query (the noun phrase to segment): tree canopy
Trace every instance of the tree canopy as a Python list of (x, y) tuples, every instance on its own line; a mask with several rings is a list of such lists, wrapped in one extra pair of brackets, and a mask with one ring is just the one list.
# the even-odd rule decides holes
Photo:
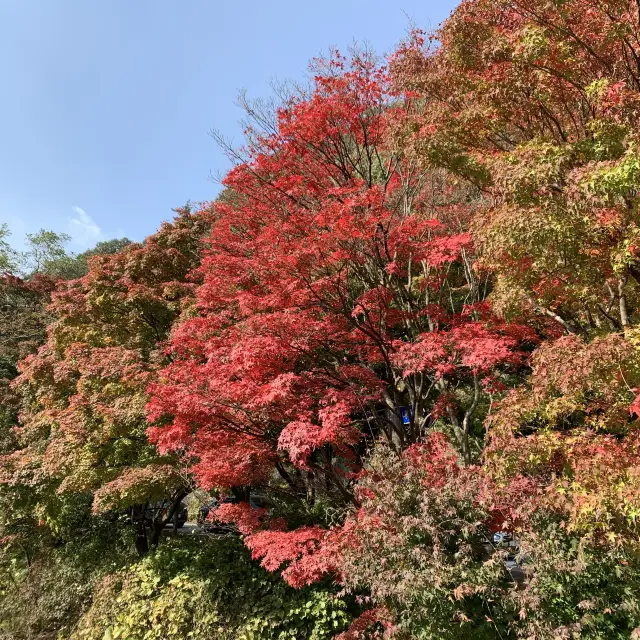
[[(2, 361), (6, 376), (0, 486), (6, 548), (29, 536), (25, 516), (59, 533), (82, 502), (84, 523), (112, 522), (145, 559), (118, 570), (99, 589), (75, 637), (99, 637), (140, 627), (99, 602), (121, 584), (128, 611), (165, 606), (165, 597), (180, 601), (180, 615), (204, 638), (216, 633), (214, 618), (201, 622), (186, 601), (219, 603), (193, 567), (167, 580), (153, 563), (164, 557), (160, 529), (192, 488), (233, 499), (210, 507), (210, 518), (228, 524), (262, 566), (305, 594), (313, 593), (334, 613), (341, 640), (369, 638), (640, 638), (640, 428), (640, 156), (640, 6), (629, 0), (465, 0), (434, 33), (415, 30), (383, 61), (364, 49), (312, 61), (310, 84), (282, 94), (278, 107), (242, 100), (247, 119), (243, 148), (224, 147), (233, 162), (216, 201), (177, 210), (177, 217), (143, 242), (111, 241), (76, 257), (64, 253), (65, 236), (43, 231), (28, 237), (28, 273), (3, 277)], [(328, 637), (325, 613), (314, 613), (298, 637)], [(7, 272), (17, 268), (4, 225), (0, 230), (0, 265)], [(172, 505), (149, 524), (147, 510), (156, 500)], [(228, 637), (272, 637), (266, 615), (263, 634)]]

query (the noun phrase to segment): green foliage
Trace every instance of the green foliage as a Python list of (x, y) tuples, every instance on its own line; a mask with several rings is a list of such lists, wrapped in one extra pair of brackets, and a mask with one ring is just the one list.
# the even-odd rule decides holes
[(183, 502), (187, 505), (189, 522), (196, 522), (199, 515), (200, 509), (203, 506), (207, 504), (211, 501), (211, 497), (210, 493), (200, 488), (197, 488), (186, 496)]
[(14, 517), (11, 528), (0, 537), (0, 638), (9, 640), (31, 640), (35, 638), (54, 638), (65, 633), (70, 633), (78, 618), (90, 603), (94, 586), (106, 573), (116, 571), (132, 560), (128, 548), (132, 544), (124, 530), (117, 528), (111, 519), (91, 517), (89, 498), (82, 499), (66, 497), (66, 502), (60, 505), (55, 530), (29, 519), (25, 509), (20, 520)]
[(27, 251), (22, 254), (22, 270), (26, 273), (40, 273), (53, 276), (57, 275), (58, 270), (65, 267), (71, 258), (67, 253), (65, 247), (72, 237), (64, 233), (59, 234), (49, 230), (40, 229), (37, 233), (26, 233)]
[(115, 254), (124, 248), (132, 242), (126, 238), (109, 240), (100, 242), (93, 248), (77, 255), (66, 251), (65, 246), (71, 238), (66, 234), (57, 234), (51, 231), (41, 230), (35, 234), (27, 234), (28, 249), (22, 256), (23, 270), (28, 273), (41, 273), (57, 279), (70, 280), (82, 277), (89, 272), (89, 260), (92, 256)]
[(118, 253), (132, 242), (127, 238), (113, 239), (98, 242), (93, 248), (78, 254), (67, 251), (66, 247), (71, 238), (68, 234), (42, 229), (35, 233), (26, 233), (26, 250), (19, 253), (12, 249), (6, 240), (10, 233), (7, 225), (3, 223), (0, 227), (0, 272), (6, 271), (14, 273), (19, 271), (26, 277), (30, 277), (37, 273), (56, 279), (70, 280), (79, 278), (87, 274), (89, 270), (89, 259), (95, 256)]
[(630, 194), (635, 191), (640, 183), (640, 155), (637, 141), (632, 139), (618, 163), (605, 163), (595, 166), (595, 170), (587, 172), (581, 185), (588, 196), (592, 194), (605, 198), (607, 203), (615, 203), (618, 198), (628, 198)]
[(119, 239), (114, 239), (98, 242), (95, 247), (77, 255), (66, 256), (62, 259), (49, 266), (54, 273), (51, 274), (66, 280), (78, 278), (86, 275), (89, 271), (89, 259), (95, 256), (115, 254), (119, 252), (132, 243), (128, 238), (123, 238)]
[(11, 235), (7, 224), (3, 222), (0, 226), (0, 273), (5, 272), (11, 272), (15, 271), (17, 262), (17, 253), (12, 249), (7, 240), (7, 238)]
[(96, 640), (111, 639), (150, 640), (156, 638), (178, 638), (234, 640), (305, 638), (316, 640), (329, 639), (344, 629), (350, 618), (345, 601), (334, 596), (329, 588), (321, 586), (299, 590), (291, 589), (278, 577), (263, 570), (251, 558), (240, 540), (233, 536), (208, 538), (184, 537), (169, 540), (134, 566), (105, 578), (97, 591), (91, 608), (82, 619), (70, 640)]

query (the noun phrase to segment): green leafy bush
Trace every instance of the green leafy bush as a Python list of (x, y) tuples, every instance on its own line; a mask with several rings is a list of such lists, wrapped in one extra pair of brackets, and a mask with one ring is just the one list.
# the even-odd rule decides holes
[(71, 632), (81, 615), (91, 603), (94, 586), (107, 574), (118, 570), (133, 560), (131, 531), (106, 518), (91, 517), (87, 502), (72, 499), (60, 511), (56, 530), (43, 525), (39, 526), (25, 518), (23, 523), (16, 521), (0, 540), (0, 640), (28, 640), (58, 638)]
[(317, 640), (329, 639), (346, 627), (350, 619), (346, 602), (334, 596), (330, 588), (322, 585), (300, 590), (291, 589), (276, 575), (268, 573), (252, 560), (240, 540), (233, 536), (205, 538), (193, 536), (170, 539), (141, 561), (124, 570), (106, 577), (96, 591), (93, 604), (71, 636), (71, 640), (105, 640), (110, 639), (149, 640), (157, 638), (214, 638), (236, 640), (306, 638)]

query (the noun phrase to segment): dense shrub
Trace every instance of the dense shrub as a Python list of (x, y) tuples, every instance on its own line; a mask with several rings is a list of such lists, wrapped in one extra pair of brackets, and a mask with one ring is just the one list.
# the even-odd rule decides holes
[(105, 518), (91, 518), (89, 508), (90, 500), (83, 505), (76, 499), (73, 503), (75, 509), (59, 522), (62, 526), (53, 533), (49, 527), (42, 526), (29, 530), (27, 535), (19, 532), (0, 538), (0, 638), (8, 640), (42, 640), (61, 637), (71, 632), (78, 619), (90, 604), (95, 585), (107, 574), (118, 570), (133, 560), (132, 536), (129, 530), (117, 527), (116, 523)]
[(638, 638), (640, 631), (640, 561), (633, 545), (610, 547), (591, 544), (588, 539), (570, 535), (557, 523), (540, 524), (535, 533), (529, 532), (522, 542), (522, 554), (526, 560), (527, 582), (525, 588), (510, 593), (510, 600), (519, 612), (518, 637), (529, 638), (576, 638), (611, 639)]
[(579, 536), (569, 530), (566, 521), (546, 504), (522, 496), (510, 499), (519, 508), (530, 506), (525, 523), (511, 522), (519, 547), (511, 551), (519, 565), (512, 573), (505, 564), (508, 548), (494, 543), (491, 532), (511, 511), (508, 496), (494, 486), (483, 467), (460, 467), (455, 453), (442, 434), (433, 433), (423, 445), (414, 446), (400, 456), (383, 446), (374, 451), (358, 489), (363, 504), (347, 521), (341, 537), (341, 577), (347, 590), (371, 594), (368, 603), (379, 619), (387, 620), (397, 638), (454, 639), (477, 638), (554, 640), (567, 638), (619, 639), (640, 637), (640, 562), (633, 540), (612, 546), (594, 536)]
[(342, 568), (344, 581), (349, 590), (369, 590), (374, 606), (388, 610), (400, 637), (444, 639), (498, 638), (507, 631), (507, 621), (514, 611), (502, 600), (513, 584), (500, 553), (489, 555), (487, 551), (490, 535), (487, 525), (489, 514), (478, 502), (480, 477), (475, 468), (466, 469), (459, 467), (455, 452), (447, 443), (443, 434), (433, 434), (425, 445), (413, 447), (400, 456), (386, 448), (379, 448), (372, 457), (360, 486), (362, 505), (345, 527)]
[(126, 638), (132, 640), (146, 640), (154, 638), (180, 638), (234, 640), (305, 638), (316, 640), (328, 639), (345, 628), (350, 618), (346, 601), (335, 597), (329, 586), (317, 586), (300, 590), (291, 589), (276, 575), (268, 573), (253, 561), (239, 539), (234, 536), (204, 538), (195, 536), (171, 539), (141, 561), (120, 572), (107, 576), (98, 587), (92, 605), (71, 636), (72, 640), (102, 640), (106, 638)]

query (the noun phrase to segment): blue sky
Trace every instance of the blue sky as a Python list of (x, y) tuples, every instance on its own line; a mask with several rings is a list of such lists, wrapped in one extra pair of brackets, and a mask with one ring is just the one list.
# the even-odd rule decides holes
[(390, 51), (405, 34), (411, 20), (423, 28), (435, 27), (456, 5), (453, 0), (325, 0), (321, 2), (284, 0), (232, 2), (213, 0), (2, 0), (0, 7), (0, 75), (4, 89), (0, 109), (0, 221), (10, 224), (13, 245), (20, 248), (24, 234), (43, 227), (72, 235), (71, 250), (81, 251), (104, 239), (123, 236), (139, 240), (153, 232), (163, 220), (172, 217), (171, 209), (188, 201), (212, 200), (220, 188), (208, 176), (229, 166), (208, 133), (214, 127), (240, 143), (240, 111), (235, 103), (239, 89), (246, 89), (250, 97), (268, 96), (271, 79), (303, 79), (309, 59), (335, 46), (344, 51), (354, 41), (367, 42), (380, 54)]

